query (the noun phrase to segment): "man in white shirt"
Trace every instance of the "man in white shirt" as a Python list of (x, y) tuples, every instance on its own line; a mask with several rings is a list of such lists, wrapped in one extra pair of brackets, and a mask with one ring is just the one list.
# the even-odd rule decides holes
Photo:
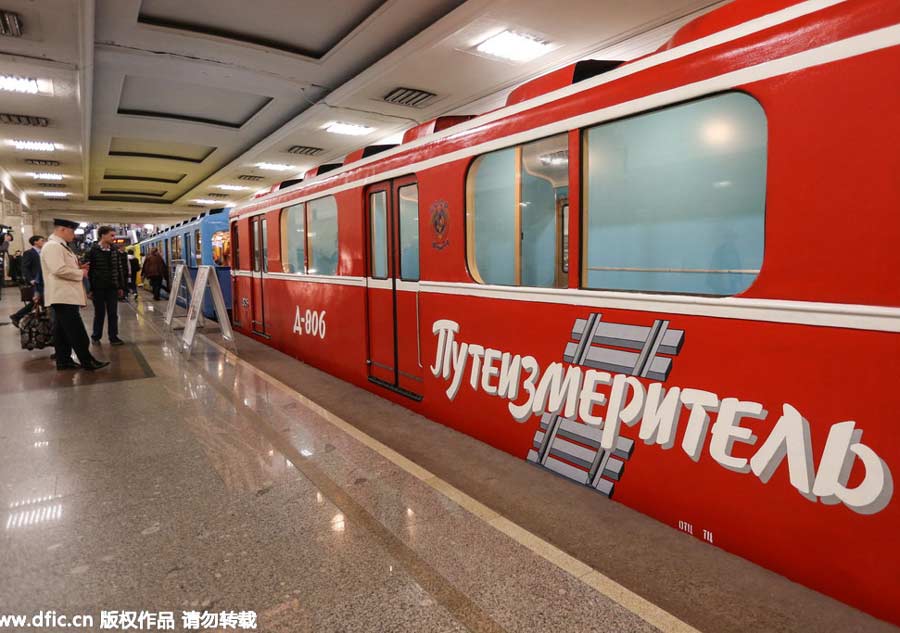
[[(82, 368), (91, 371), (106, 367), (110, 362), (96, 360), (90, 353), (88, 336), (81, 318), (80, 309), (86, 302), (83, 280), (88, 271), (79, 265), (77, 257), (68, 247), (69, 242), (73, 241), (78, 223), (62, 219), (54, 219), (54, 233), (49, 237), (41, 251), (41, 265), (44, 282), (45, 303), (52, 306), (55, 317), (54, 336), (57, 370)], [(73, 348), (81, 364), (76, 363), (70, 358)]]

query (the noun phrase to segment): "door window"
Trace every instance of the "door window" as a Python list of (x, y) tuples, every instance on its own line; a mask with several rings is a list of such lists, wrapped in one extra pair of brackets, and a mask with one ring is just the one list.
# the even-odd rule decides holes
[(259, 225), (258, 220), (253, 220), (250, 225), (251, 231), (252, 259), (252, 268), (253, 272), (260, 272), (260, 259), (261, 251), (260, 244)]
[(371, 224), (370, 228), (371, 242), (371, 276), (379, 279), (386, 279), (388, 274), (387, 220), (387, 193), (382, 191), (371, 193), (370, 204), (370, 212)]
[(399, 231), (400, 253), (400, 279), (408, 281), (419, 281), (419, 236), (418, 203), (418, 189), (416, 183), (399, 188)]

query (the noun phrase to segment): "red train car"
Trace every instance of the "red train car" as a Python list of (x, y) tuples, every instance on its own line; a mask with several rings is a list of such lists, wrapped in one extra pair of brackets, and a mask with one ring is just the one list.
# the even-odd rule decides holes
[(892, 470), (899, 465), (900, 360), (900, 152), (900, 3), (874, 0), (829, 1), (746, 0), (732, 3), (689, 24), (658, 52), (628, 63), (582, 62), (524, 85), (511, 94), (506, 107), (475, 118), (439, 119), (409, 131), (402, 145), (370, 156), (358, 151), (341, 166), (233, 209), (235, 327), (306, 362), (597, 491), (680, 529), (894, 623), (900, 623), (898, 587), (900, 508), (893, 496)]

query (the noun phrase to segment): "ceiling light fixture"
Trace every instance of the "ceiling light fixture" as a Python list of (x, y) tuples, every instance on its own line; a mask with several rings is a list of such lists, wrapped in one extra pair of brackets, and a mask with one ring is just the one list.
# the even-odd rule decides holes
[(223, 185), (217, 185), (217, 188), (229, 191), (239, 191), (248, 190), (249, 187), (237, 185), (225, 184)]
[(568, 150), (562, 150), (556, 152), (540, 155), (539, 159), (542, 165), (549, 166), (560, 166), (568, 164)]
[(200, 198), (202, 199), (194, 199), (191, 201), (203, 205), (212, 205), (227, 204), (220, 200), (206, 199)]
[(51, 198), (66, 198), (69, 194), (66, 192), (50, 191), (48, 192), (40, 192), (44, 197)]
[(60, 181), (65, 177), (61, 174), (52, 173), (44, 172), (39, 173), (31, 173), (32, 177), (36, 180), (47, 180)]
[(479, 53), (498, 58), (516, 62), (525, 62), (533, 60), (547, 53), (553, 48), (552, 44), (530, 35), (505, 30), (487, 39), (477, 46), (475, 50)]
[(40, 151), (50, 152), (54, 151), (58, 148), (56, 144), (52, 142), (31, 141), (19, 140), (7, 140), (8, 144), (14, 145), (17, 150)]
[(290, 165), (284, 164), (279, 164), (264, 162), (256, 163), (256, 167), (263, 170), (276, 171), (286, 171), (296, 169), (296, 168)]
[(33, 94), (37, 94), (39, 91), (38, 81), (34, 78), (23, 77), (11, 75), (0, 75), (0, 90), (14, 92)]
[(375, 127), (334, 121), (332, 121), (322, 126), (326, 132), (343, 135), (358, 136), (366, 135), (374, 131)]

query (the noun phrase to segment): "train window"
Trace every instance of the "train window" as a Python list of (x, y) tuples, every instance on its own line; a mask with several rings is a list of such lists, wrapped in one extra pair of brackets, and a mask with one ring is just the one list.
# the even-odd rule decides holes
[(371, 224), (370, 228), (371, 250), (371, 274), (373, 278), (384, 279), (388, 276), (387, 217), (387, 191), (378, 191), (370, 194), (370, 216)]
[(261, 249), (259, 231), (259, 225), (257, 221), (251, 219), (250, 223), (251, 235), (250, 239), (252, 252), (252, 271), (257, 272), (261, 270), (260, 260), (261, 253)]
[(560, 236), (560, 242), (559, 247), (561, 252), (560, 267), (558, 272), (560, 277), (560, 285), (565, 287), (569, 270), (569, 206), (567, 198), (559, 200), (559, 218), (561, 225), (558, 233)]
[(401, 279), (409, 281), (419, 281), (419, 237), (418, 214), (418, 188), (416, 184), (400, 187), (399, 191), (400, 275)]
[(262, 272), (268, 272), (268, 247), (267, 224), (267, 219), (262, 219), (260, 223), (261, 229), (260, 228), (261, 256)]
[(232, 238), (233, 252), (234, 264), (234, 268), (240, 269), (241, 267), (239, 256), (239, 226), (237, 222), (231, 223)]
[(195, 261), (198, 266), (202, 264), (202, 253), (200, 231), (198, 229), (194, 231), (194, 255)]
[(307, 202), (307, 212), (308, 228), (307, 232), (308, 248), (308, 273), (312, 274), (331, 275), (337, 274), (338, 254), (338, 217), (336, 199), (332, 196)]
[(182, 261), (182, 240), (180, 236), (175, 236), (171, 238), (171, 251), (173, 260), (176, 262)]
[(765, 207), (767, 122), (760, 104), (747, 94), (734, 92), (681, 104), (591, 128), (584, 133), (585, 195), (583, 283), (587, 288), (730, 296), (746, 290), (757, 276), (763, 260)]
[(479, 283), (544, 287), (566, 286), (565, 276), (559, 274), (564, 256), (563, 241), (564, 222), (560, 220), (568, 198), (568, 135), (562, 134), (520, 146), (497, 151), (477, 157), (469, 171), (467, 189), (467, 258), (472, 275)]
[(283, 271), (291, 273), (305, 273), (306, 226), (305, 217), (305, 204), (301, 203), (284, 209), (281, 214), (281, 240)]
[(231, 240), (228, 231), (215, 231), (211, 237), (211, 244), (212, 256), (214, 264), (218, 266), (228, 267), (231, 266)]

